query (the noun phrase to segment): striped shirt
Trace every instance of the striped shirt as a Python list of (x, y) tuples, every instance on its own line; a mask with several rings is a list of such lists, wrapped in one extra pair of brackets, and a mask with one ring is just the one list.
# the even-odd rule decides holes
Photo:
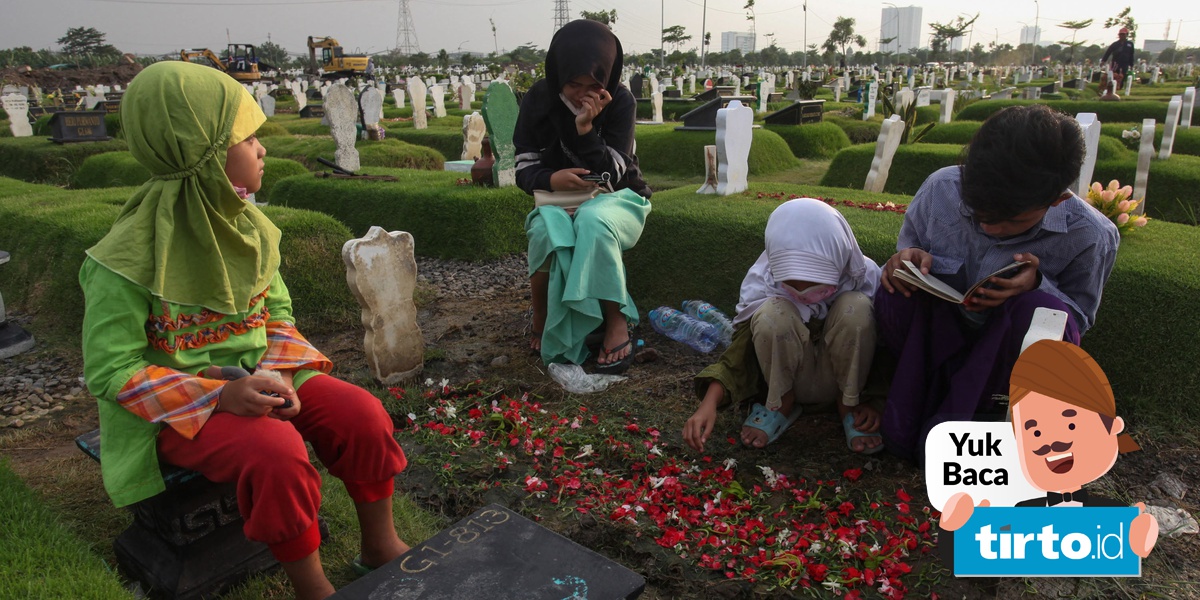
[(1041, 279), (1039, 289), (1060, 299), (1070, 307), (1081, 334), (1085, 333), (1094, 323), (1104, 286), (1114, 266), (1119, 240), (1118, 231), (1110, 220), (1077, 196), (1050, 208), (1041, 222), (1022, 234), (1002, 240), (984, 233), (972, 218), (972, 211), (962, 202), (959, 166), (942, 168), (926, 179), (907, 209), (897, 244), (897, 250), (916, 247), (926, 250), (934, 257), (931, 272), (955, 289), (965, 290), (978, 280), (1012, 262), (1014, 253), (1026, 253), (1038, 256)]

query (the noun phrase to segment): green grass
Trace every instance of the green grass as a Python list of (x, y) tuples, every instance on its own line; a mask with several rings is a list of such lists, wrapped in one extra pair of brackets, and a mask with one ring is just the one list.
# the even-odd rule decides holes
[[(444, 162), (442, 155), (431, 148), (410, 144), (395, 138), (389, 138), (381, 141), (356, 141), (356, 147), (359, 151), (361, 166), (366, 167), (382, 167), (442, 170)], [(264, 138), (262, 142), (270, 156), (294, 160), (313, 170), (325, 170), (316, 160), (317, 156), (333, 161), (336, 145), (332, 138), (326, 136), (318, 137), (292, 137), (279, 136)]]
[(118, 140), (103, 142), (85, 142), (65, 144), (54, 144), (44, 137), (35, 136), (20, 138), (0, 138), (0, 176), (8, 177), (36, 183), (46, 183), (56, 185), (66, 185), (72, 175), (89, 156), (109, 152), (126, 150), (125, 142)]
[(62, 523), (62, 517), (49, 507), (42, 498), (13, 473), (6, 462), (0, 460), (0, 583), (0, 600), (18, 600), (50, 598), (85, 598), (99, 600), (127, 600), (134, 597), (122, 587), (118, 578), (94, 549), (111, 541), (82, 539)]
[[(637, 154), (642, 170), (670, 175), (683, 176), (705, 175), (703, 146), (715, 144), (715, 131), (675, 131), (674, 124), (640, 126), (636, 128)], [(797, 166), (799, 162), (793, 154), (786, 141), (775, 132), (764, 129), (754, 129), (748, 162), (751, 176), (775, 173)]]
[[(888, 193), (913, 195), (930, 174), (943, 167), (957, 164), (963, 147), (955, 144), (921, 144), (900, 144), (895, 154), (884, 189)], [(821, 181), (821, 185), (862, 189), (875, 152), (875, 144), (864, 144), (850, 147), (838, 153)]]
[[(1146, 118), (1152, 118), (1159, 122), (1165, 121), (1168, 103), (1135, 99), (1130, 101), (1110, 102), (1103, 102), (1096, 100), (1077, 101), (1067, 100), (1038, 101), (1034, 100), (987, 100), (975, 102), (965, 108), (956, 116), (956, 120), (971, 120), (982, 121), (996, 112), (1009, 106), (1036, 104), (1044, 104), (1054, 109), (1073, 116), (1082, 113), (1095, 113), (1100, 122), (1139, 123)], [(1195, 110), (1192, 122), (1196, 122)]]
[(781, 136), (787, 143), (793, 154), (799, 158), (831, 158), (839, 151), (851, 145), (851, 141), (843, 129), (834, 123), (821, 122), (802, 125), (766, 125), (765, 128)]

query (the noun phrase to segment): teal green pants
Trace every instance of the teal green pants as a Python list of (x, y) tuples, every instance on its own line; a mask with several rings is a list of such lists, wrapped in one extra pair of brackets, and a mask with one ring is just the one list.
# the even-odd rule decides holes
[(525, 226), (529, 242), (528, 255), (530, 276), (545, 265), (550, 266), (546, 324), (542, 334), (541, 354), (544, 362), (584, 364), (589, 354), (584, 344), (585, 337), (601, 325), (604, 319), (599, 301), (614, 301), (631, 324), (638, 323), (638, 311), (626, 288), (626, 275), (621, 253), (633, 247), (639, 239), (652, 204), (631, 190), (625, 189), (589, 200), (577, 209), (573, 217), (560, 207), (546, 206), (536, 208), (528, 215)]

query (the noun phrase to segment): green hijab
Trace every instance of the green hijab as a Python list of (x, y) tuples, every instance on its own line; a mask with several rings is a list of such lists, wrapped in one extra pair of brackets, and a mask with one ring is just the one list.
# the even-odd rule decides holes
[(224, 173), (227, 148), (248, 136), (247, 121), (255, 127), (266, 120), (252, 96), (230, 76), (206, 66), (176, 61), (163, 61), (146, 68), (133, 79), (121, 102), (122, 131), (134, 158), (152, 173), (152, 179), (143, 185), (125, 205), (109, 233), (86, 253), (99, 263), (171, 303), (203, 307), (226, 315), (247, 311), (250, 299), (267, 287), (279, 267), (279, 230), (257, 207), (241, 198)]

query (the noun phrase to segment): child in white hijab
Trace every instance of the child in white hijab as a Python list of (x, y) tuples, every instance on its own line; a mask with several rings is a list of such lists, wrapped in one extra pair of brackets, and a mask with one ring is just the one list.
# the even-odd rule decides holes
[(684, 427), (685, 442), (701, 452), (715, 424), (717, 409), (724, 404), (765, 397), (764, 403), (755, 403), (739, 437), (746, 446), (761, 448), (776, 440), (799, 416), (802, 407), (836, 402), (851, 450), (870, 454), (881, 449), (879, 411), (858, 402), (871, 364), (876, 341), (872, 302), (881, 269), (863, 255), (846, 220), (837, 210), (818, 200), (803, 197), (783, 203), (770, 216), (765, 231), (765, 249), (743, 280), (732, 342), (717, 363), (703, 370), (695, 379), (700, 406)]

